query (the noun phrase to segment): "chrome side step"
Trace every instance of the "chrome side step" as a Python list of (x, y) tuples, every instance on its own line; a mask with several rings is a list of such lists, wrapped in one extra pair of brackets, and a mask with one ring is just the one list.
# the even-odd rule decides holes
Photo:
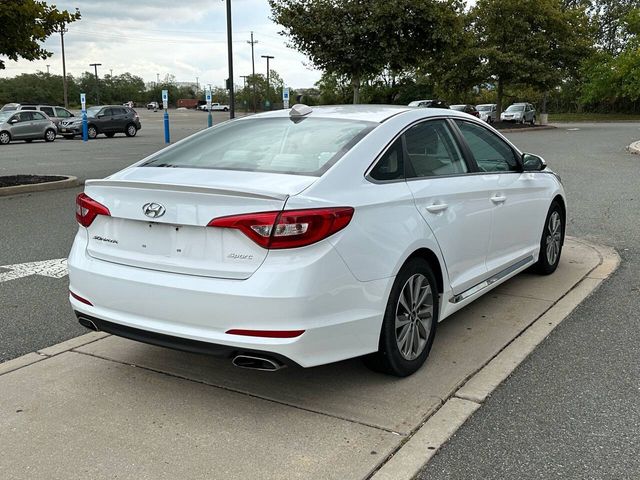
[(513, 264), (487, 279), (457, 295), (450, 298), (449, 302), (456, 304), (476, 294), (512, 273), (522, 267), (533, 261), (534, 257), (531, 255)]

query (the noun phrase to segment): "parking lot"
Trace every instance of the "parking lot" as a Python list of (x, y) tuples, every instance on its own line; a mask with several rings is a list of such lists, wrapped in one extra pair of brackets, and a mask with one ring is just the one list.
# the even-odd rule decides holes
[[(108, 468), (128, 473), (130, 478), (204, 478), (216, 475), (228, 478), (367, 478), (407, 441), (419, 426), (472, 376), (602, 262), (602, 253), (589, 244), (615, 247), (622, 258), (621, 268), (578, 308), (469, 421), (423, 472), (424, 478), (501, 478), (482, 469), (494, 464), (478, 460), (501, 452), (510, 466), (522, 464), (522, 478), (533, 471), (580, 473), (582, 465), (558, 450), (562, 444), (568, 454), (591, 450), (613, 455), (624, 468), (616, 478), (634, 478), (640, 469), (633, 447), (638, 424), (621, 420), (639, 418), (638, 386), (628, 380), (640, 378), (636, 349), (639, 340), (640, 196), (637, 185), (640, 160), (624, 151), (627, 145), (640, 137), (639, 124), (565, 124), (554, 130), (507, 134), (520, 149), (542, 155), (563, 178), (569, 199), (568, 235), (577, 238), (569, 243), (559, 272), (546, 281), (524, 274), (442, 323), (428, 365), (411, 378), (400, 380), (370, 373), (356, 360), (309, 370), (287, 369), (271, 375), (234, 369), (227, 362), (164, 350), (111, 337), (91, 337), (92, 343), (76, 345), (0, 377), (0, 384), (9, 414), (3, 416), (3, 431), (11, 432), (10, 448), (0, 461), (0, 470), (24, 479), (23, 469), (30, 465), (34, 478), (53, 471), (56, 478), (103, 477)], [(74, 198), (79, 188), (0, 198), (3, 249), (0, 253), (0, 361), (9, 360), (84, 334), (67, 304), (67, 278), (46, 266), (23, 267), (24, 277), (9, 276), (18, 264), (65, 259), (75, 232)], [(70, 174), (82, 179), (104, 177), (163, 147), (162, 113), (141, 111), (142, 129), (134, 139), (121, 135), (87, 142), (59, 139), (53, 143), (16, 143), (0, 148), (0, 175), (24, 173)], [(171, 111), (171, 135), (174, 142), (206, 126), (206, 113)], [(577, 390), (591, 393), (577, 401), (565, 389), (568, 378)], [(602, 409), (616, 408), (616, 416), (602, 429)], [(525, 463), (519, 462), (518, 450), (531, 452)], [(140, 463), (137, 452), (153, 452)], [(599, 476), (612, 477), (603, 463)], [(553, 451), (557, 464), (544, 463)], [(215, 114), (214, 124), (224, 120), (225, 114)], [(567, 416), (585, 421), (565, 423)], [(46, 397), (47, 409), (37, 407)], [(57, 461), (43, 461), (44, 453)], [(94, 446), (88, 456), (86, 444)]]

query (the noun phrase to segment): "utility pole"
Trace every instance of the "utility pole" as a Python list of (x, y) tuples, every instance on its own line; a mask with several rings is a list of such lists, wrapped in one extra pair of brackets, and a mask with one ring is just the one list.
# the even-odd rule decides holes
[(229, 81), (230, 85), (229, 94), (229, 107), (230, 119), (235, 118), (235, 97), (234, 86), (233, 63), (232, 40), (232, 23), (231, 0), (227, 0), (226, 3), (227, 37), (228, 49), (228, 59)]
[(101, 66), (103, 64), (99, 63), (94, 63), (89, 65), (94, 67), (95, 74), (96, 88), (96, 104), (100, 106), (99, 95), (99, 86), (98, 79), (97, 66)]
[(113, 69), (110, 69), (110, 76), (113, 77)]
[(199, 78), (200, 77), (196, 76), (196, 95), (198, 95), (199, 89)]
[(254, 45), (259, 41), (254, 41), (253, 32), (251, 30), (251, 40), (246, 42), (251, 45), (252, 65), (252, 76), (253, 84), (252, 88), (253, 92), (253, 110), (255, 114), (257, 110), (256, 101), (256, 84), (255, 73), (254, 50)]
[(157, 75), (156, 88), (160, 82), (159, 77), (159, 73), (155, 74)]
[(267, 100), (270, 104), (270, 85), (269, 81), (270, 69), (269, 65), (270, 59), (274, 59), (276, 57), (267, 55), (262, 55), (261, 57), (266, 59), (267, 61), (267, 73), (266, 77), (267, 85)]
[(51, 74), (50, 73), (50, 64), (48, 64), (46, 65), (47, 69), (47, 75)]
[(62, 60), (63, 74), (63, 96), (64, 104), (65, 108), (68, 108), (68, 93), (66, 71), (65, 57), (64, 38), (64, 34), (67, 30), (65, 27), (64, 23), (60, 23), (61, 45)]

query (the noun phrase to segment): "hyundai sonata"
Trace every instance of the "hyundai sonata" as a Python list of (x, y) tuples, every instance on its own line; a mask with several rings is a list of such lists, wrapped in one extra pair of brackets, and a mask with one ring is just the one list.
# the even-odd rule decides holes
[(229, 356), (237, 366), (275, 370), (288, 363), (308, 367), (360, 356), (375, 370), (403, 377), (414, 372), (426, 361), (439, 322), (526, 268), (548, 275), (557, 268), (563, 244), (566, 212), (562, 183), (539, 156), (524, 154), (487, 124), (457, 111), (391, 106), (310, 107), (298, 104), (292, 108), (233, 120), (193, 135), (103, 180), (89, 180), (77, 200), (78, 231), (69, 257), (70, 301), (82, 325), (155, 345)]

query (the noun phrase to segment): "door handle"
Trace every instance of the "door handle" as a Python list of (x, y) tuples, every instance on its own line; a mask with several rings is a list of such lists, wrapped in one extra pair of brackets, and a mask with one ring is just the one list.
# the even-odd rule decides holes
[(433, 204), (426, 207), (427, 211), (431, 213), (438, 213), (443, 211), (447, 209), (448, 205), (443, 203), (439, 203), (437, 204)]
[(505, 202), (507, 198), (506, 196), (496, 195), (492, 197), (491, 196), (491, 201), (495, 204), (500, 204)]

